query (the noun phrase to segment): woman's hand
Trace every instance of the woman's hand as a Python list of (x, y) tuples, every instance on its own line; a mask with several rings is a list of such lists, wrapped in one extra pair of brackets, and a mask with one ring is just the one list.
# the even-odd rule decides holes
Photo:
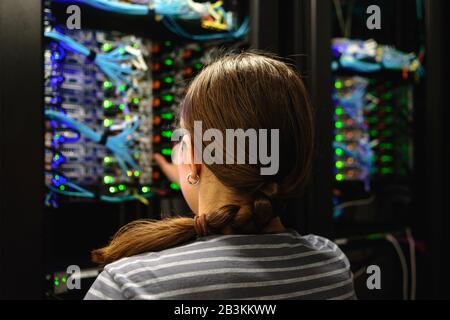
[(179, 176), (177, 166), (169, 162), (160, 154), (156, 153), (155, 155), (154, 153), (154, 159), (168, 179), (172, 182), (179, 184)]

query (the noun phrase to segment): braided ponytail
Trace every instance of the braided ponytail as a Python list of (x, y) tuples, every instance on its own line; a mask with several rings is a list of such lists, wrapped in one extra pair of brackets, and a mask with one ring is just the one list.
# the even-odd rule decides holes
[(109, 245), (103, 248), (92, 251), (92, 261), (102, 266), (123, 258), (150, 251), (160, 251), (189, 241), (194, 239), (196, 235), (194, 224), (194, 220), (191, 218), (178, 217), (180, 218), (172, 218), (159, 221), (155, 220), (139, 220), (131, 222), (120, 229), (114, 236)]
[[(100, 265), (105, 265), (125, 257), (131, 256), (146, 252), (159, 251), (173, 247), (187, 242), (196, 238), (196, 236), (203, 236), (212, 233), (221, 233), (224, 228), (232, 221), (238, 212), (240, 207), (235, 205), (228, 205), (223, 207), (211, 214), (203, 215), (203, 221), (201, 226), (196, 225), (196, 219), (184, 217), (172, 218), (161, 220), (140, 220), (134, 221), (122, 227), (114, 236), (109, 245), (103, 248), (92, 251), (92, 261)], [(198, 229), (202, 230), (200, 233)]]

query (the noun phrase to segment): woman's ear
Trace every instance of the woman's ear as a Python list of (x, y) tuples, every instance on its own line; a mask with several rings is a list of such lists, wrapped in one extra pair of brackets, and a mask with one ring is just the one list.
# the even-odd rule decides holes
[(202, 166), (202, 164), (198, 164), (195, 160), (199, 157), (196, 157), (196, 151), (193, 144), (191, 142), (190, 147), (190, 170), (192, 174), (192, 176), (197, 177), (199, 177), (201, 172)]
[(181, 156), (183, 163), (186, 167), (186, 168), (192, 176), (193, 177), (199, 177), (202, 168), (202, 164), (196, 163), (197, 158), (201, 158), (197, 156), (198, 157), (196, 158), (196, 151), (192, 140), (189, 135), (185, 135), (182, 140), (180, 144), (182, 146), (180, 150), (181, 152)]

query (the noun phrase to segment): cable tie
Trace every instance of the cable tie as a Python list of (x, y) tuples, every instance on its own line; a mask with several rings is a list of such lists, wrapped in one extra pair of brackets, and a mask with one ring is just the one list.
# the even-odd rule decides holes
[(94, 50), (90, 50), (88, 57), (87, 55), (87, 60), (91, 62), (94, 62), (96, 58), (97, 54)]
[(108, 139), (111, 134), (111, 132), (108, 128), (107, 130), (105, 130), (100, 139), (98, 143), (101, 145), (106, 145)]

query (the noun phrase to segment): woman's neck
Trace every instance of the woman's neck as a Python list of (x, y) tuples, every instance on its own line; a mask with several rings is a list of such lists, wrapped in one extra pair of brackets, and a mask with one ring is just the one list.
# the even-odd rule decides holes
[(269, 224), (263, 229), (263, 233), (281, 233), (286, 231), (286, 229), (282, 223), (280, 218), (279, 217), (275, 217), (275, 218), (271, 220)]
[[(212, 185), (207, 187), (200, 191), (200, 195), (198, 211), (200, 213), (208, 215), (208, 213), (213, 213), (217, 210), (224, 206), (232, 204), (238, 204), (238, 201), (230, 194), (229, 190)], [(275, 217), (270, 221), (268, 225), (263, 228), (262, 233), (281, 233), (286, 230), (279, 217)], [(222, 231), (226, 234), (233, 234), (231, 228), (226, 228)]]
[[(232, 204), (236, 204), (240, 205), (239, 195), (233, 194), (230, 189), (225, 186), (210, 172), (205, 172), (202, 178), (202, 182), (199, 186), (199, 193), (198, 212), (204, 214), (212, 213), (224, 206)], [(262, 230), (263, 233), (280, 233), (286, 230), (279, 217), (275, 217)], [(223, 233), (231, 234), (232, 232), (231, 228), (224, 228)]]

